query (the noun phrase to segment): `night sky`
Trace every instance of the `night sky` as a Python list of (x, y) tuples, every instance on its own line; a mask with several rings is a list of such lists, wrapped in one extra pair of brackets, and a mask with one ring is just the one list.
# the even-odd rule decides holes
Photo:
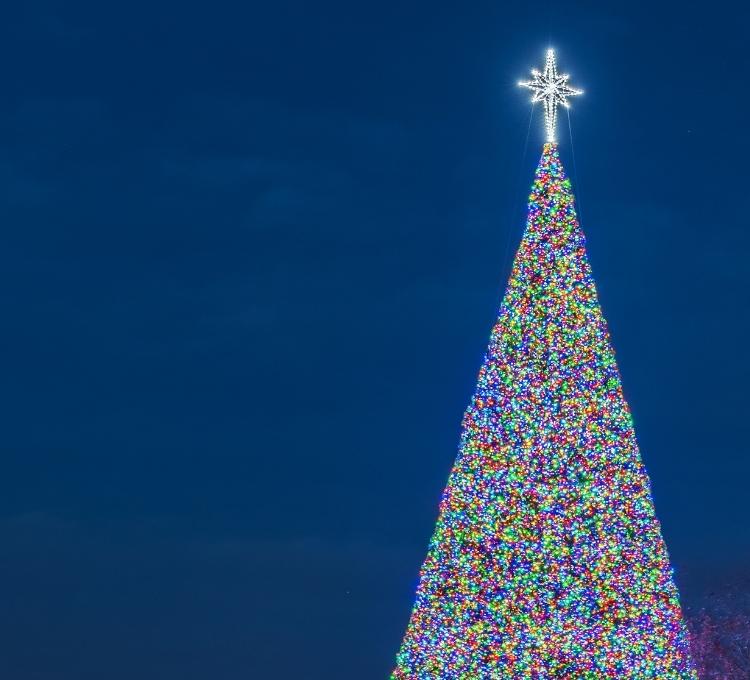
[(376, 680), (387, 676), (408, 619), (416, 581), (458, 442), (459, 429), (522, 231), (526, 200), (544, 136), (538, 110), (529, 127), (529, 93), (515, 87), (554, 45), (562, 69), (586, 94), (573, 100), (571, 141), (563, 112), (560, 154), (576, 190), (590, 257), (684, 603), (750, 567), (748, 519), (748, 278), (750, 266), (747, 9), (739, 4), (611, 3), (389, 2), (90, 2), (33, 0), (4, 8), (0, 22), (0, 157), (2, 422), (0, 488), (0, 677), (10, 680), (237, 680), (241, 679)]

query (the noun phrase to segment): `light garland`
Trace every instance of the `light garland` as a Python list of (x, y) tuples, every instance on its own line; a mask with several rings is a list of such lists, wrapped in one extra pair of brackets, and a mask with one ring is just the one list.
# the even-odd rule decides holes
[(546, 142), (556, 142), (557, 105), (569, 107), (568, 97), (584, 94), (582, 90), (571, 88), (567, 83), (570, 76), (566, 74), (558, 74), (554, 50), (550, 49), (547, 52), (544, 72), (540, 72), (535, 69), (531, 71), (534, 80), (528, 81), (520, 81), (517, 85), (531, 89), (534, 93), (532, 102), (544, 102), (545, 112), (545, 124), (547, 135)]
[(650, 494), (650, 483), (643, 466), (605, 322), (602, 315), (576, 214), (569, 180), (564, 175), (555, 143), (546, 143), (530, 196), (526, 229), (472, 399), (464, 417), (460, 451), (441, 502), (439, 517), (421, 573), (414, 607), (391, 679), (396, 680), (569, 679), (695, 680), (677, 592)]

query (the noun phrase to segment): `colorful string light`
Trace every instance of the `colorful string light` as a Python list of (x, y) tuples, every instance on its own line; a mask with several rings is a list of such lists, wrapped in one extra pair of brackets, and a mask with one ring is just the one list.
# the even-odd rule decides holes
[(421, 571), (414, 609), (391, 678), (395, 680), (568, 679), (695, 679), (676, 589), (629, 412), (575, 212), (573, 196), (553, 142), (545, 145), (530, 197), (526, 228), (472, 400), (464, 416), (460, 451), (441, 502), (439, 518)]

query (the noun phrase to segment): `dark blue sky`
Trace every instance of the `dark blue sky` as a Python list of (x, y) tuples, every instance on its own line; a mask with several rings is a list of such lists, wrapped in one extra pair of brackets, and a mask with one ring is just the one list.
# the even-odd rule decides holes
[(36, 0), (5, 8), (0, 23), (0, 148), (2, 435), (0, 486), (0, 676), (13, 680), (237, 679), (372, 680), (386, 677), (408, 618), (415, 583), (510, 262), (522, 231), (525, 200), (542, 144), (542, 120), (535, 118), (524, 157), (529, 95), (514, 86), (555, 45), (561, 65), (586, 92), (571, 112), (576, 156), (565, 133), (560, 150), (578, 197), (592, 262), (671, 555), (687, 602), (750, 564), (747, 499), (748, 275), (750, 271), (747, 8), (737, 3), (608, 3), (390, 2), (81, 2)]

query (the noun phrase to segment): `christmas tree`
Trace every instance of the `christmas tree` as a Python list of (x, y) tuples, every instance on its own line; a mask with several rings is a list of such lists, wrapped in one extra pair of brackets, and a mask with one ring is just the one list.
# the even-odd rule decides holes
[(441, 502), (439, 517), (420, 576), (416, 601), (391, 680), (567, 678), (696, 679), (688, 651), (688, 642), (672, 572), (651, 497), (649, 480), (641, 459), (605, 320), (602, 316), (568, 179), (563, 172), (554, 138), (556, 106), (578, 92), (567, 87), (567, 76), (557, 76), (553, 54), (548, 53), (547, 67), (528, 85), (545, 105), (547, 136), (530, 197), (526, 227), (471, 403), (465, 413), (459, 453)]

